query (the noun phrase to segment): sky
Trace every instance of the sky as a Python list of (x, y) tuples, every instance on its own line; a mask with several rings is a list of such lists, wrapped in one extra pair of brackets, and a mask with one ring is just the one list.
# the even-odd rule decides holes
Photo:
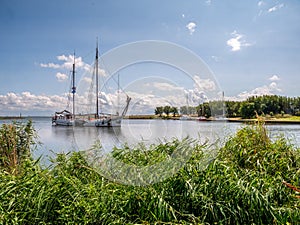
[[(101, 102), (105, 107), (114, 106), (117, 98), (116, 73), (112, 75), (105, 65), (110, 65), (110, 53), (115, 54), (113, 61), (117, 65), (119, 54), (128, 59), (137, 51), (132, 43), (154, 40), (166, 46), (174, 45), (175, 50), (178, 46), (184, 50), (179, 55), (171, 50), (170, 54), (165, 56), (165, 62), (142, 62), (132, 61), (117, 70), (123, 91), (133, 98), (130, 113), (153, 113), (155, 107), (161, 104), (168, 104), (179, 106), (187, 103), (192, 105), (216, 98), (224, 91), (226, 100), (243, 100), (252, 95), (276, 94), (290, 97), (299, 96), (300, 72), (300, 0), (163, 0), (87, 0), (83, 1), (77, 0), (68, 1), (54, 0), (0, 0), (0, 115), (50, 115), (69, 106), (68, 101), (72, 65), (75, 53), (77, 99), (85, 99), (89, 96), (87, 90), (93, 79), (87, 75), (92, 69), (97, 38), (102, 62), (100, 73), (105, 84), (101, 90)], [(189, 61), (184, 57), (186, 52), (199, 58), (202, 64), (210, 70), (206, 75), (203, 68), (187, 73), (168, 61), (174, 54), (176, 59), (184, 68), (189, 62), (191, 67), (197, 66), (198, 61)], [(163, 54), (163, 48), (153, 48), (158, 58)], [(139, 58), (150, 49), (140, 48)], [(209, 97), (208, 91), (214, 91), (215, 97)], [(77, 111), (81, 110), (82, 105), (78, 104)], [(125, 50), (118, 46), (127, 46)]]

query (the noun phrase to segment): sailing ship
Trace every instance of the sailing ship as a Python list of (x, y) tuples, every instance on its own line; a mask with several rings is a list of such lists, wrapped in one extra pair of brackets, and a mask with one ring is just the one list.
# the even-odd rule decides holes
[[(128, 110), (131, 99), (127, 94), (126, 98), (127, 96), (125, 108), (124, 106), (122, 113), (116, 112), (115, 114), (107, 113), (100, 112), (99, 107), (99, 73), (98, 75), (99, 67), (99, 59), (98, 46), (98, 42), (97, 42), (95, 62), (95, 67), (96, 89), (95, 87), (96, 102), (95, 100), (96, 109), (95, 113), (79, 114), (75, 115), (75, 95), (76, 91), (75, 80), (75, 53), (74, 56), (74, 60), (72, 74), (72, 88), (73, 102), (72, 100), (73, 111), (64, 110), (60, 112), (56, 112), (52, 119), (52, 124), (62, 126), (74, 126), (97, 127), (121, 127), (121, 122)], [(118, 95), (119, 93), (119, 81), (118, 83)]]
[(59, 112), (55, 112), (55, 114), (52, 118), (52, 125), (63, 126), (73, 126), (75, 123), (75, 95), (76, 91), (75, 82), (75, 52), (74, 54), (74, 60), (72, 68), (72, 77), (71, 81), (72, 87), (72, 104), (73, 108), (72, 112), (69, 111), (65, 109), (65, 110)]
[[(121, 122), (123, 118), (126, 114), (128, 110), (131, 99), (128, 95), (126, 95), (127, 99), (126, 100), (126, 104), (122, 112), (123, 113), (116, 112), (115, 114), (107, 113), (100, 112), (99, 107), (99, 73), (98, 75), (99, 67), (99, 60), (98, 41), (97, 44), (96, 48), (95, 67), (95, 75), (96, 81), (95, 96), (96, 96), (95, 100), (95, 113), (90, 113), (82, 115), (76, 115), (75, 124), (75, 126), (97, 127), (119, 127), (121, 126)], [(119, 78), (118, 80), (118, 96), (119, 94)]]

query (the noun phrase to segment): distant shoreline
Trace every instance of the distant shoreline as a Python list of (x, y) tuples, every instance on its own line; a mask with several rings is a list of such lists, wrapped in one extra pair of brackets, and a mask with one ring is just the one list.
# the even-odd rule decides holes
[[(300, 124), (300, 117), (298, 118), (291, 118), (293, 119), (285, 118), (272, 118), (264, 119), (263, 117), (262, 121), (266, 124)], [(160, 117), (156, 115), (154, 115), (148, 114), (150, 115), (144, 114), (146, 115), (128, 115), (123, 118), (126, 119), (146, 119), (171, 120), (180, 120), (180, 116), (177, 116), (173, 117), (174, 116), (166, 117)], [(51, 116), (4, 116), (0, 116), (0, 120), (20, 120), (25, 119), (44, 118), (51, 118)], [(232, 118), (227, 118), (226, 122), (241, 123), (253, 123), (257, 122), (257, 119), (252, 119)], [(216, 121), (212, 118), (208, 118), (207, 121), (212, 122)], [(197, 120), (197, 117), (194, 117), (194, 120)]]
[(0, 116), (1, 121), (2, 120), (6, 120), (19, 119), (23, 119), (26, 117), (14, 116)]
[[(264, 119), (263, 117), (262, 121), (267, 124), (300, 124), (300, 117), (298, 118), (290, 119), (290, 120), (287, 118), (276, 118)], [(180, 116), (172, 117), (173, 116), (167, 117), (161, 117), (154, 115), (127, 115), (129, 116), (125, 116), (124, 119), (162, 119), (179, 120), (180, 118)], [(253, 123), (257, 122), (257, 119), (252, 119), (232, 118), (226, 118), (228, 119), (224, 121), (230, 122), (243, 123)], [(212, 122), (216, 122), (220, 120), (215, 120), (212, 118), (208, 118), (207, 121)], [(198, 120), (196, 116), (194, 120)]]
[[(282, 118), (263, 119), (261, 120), (266, 124), (300, 124), (300, 118), (299, 116), (299, 120), (289, 120)], [(232, 122), (245, 123), (253, 123), (259, 121), (256, 119), (250, 119), (234, 118), (228, 118), (228, 122)]]
[(24, 119), (39, 118), (51, 118), (51, 116), (20, 116), (22, 117), (18, 116), (0, 116), (0, 120), (17, 120)]

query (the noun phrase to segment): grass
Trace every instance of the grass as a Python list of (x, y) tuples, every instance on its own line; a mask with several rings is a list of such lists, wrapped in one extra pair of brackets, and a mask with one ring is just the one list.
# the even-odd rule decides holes
[[(268, 134), (263, 125), (259, 124), (251, 126), (245, 126), (234, 135), (219, 149), (217, 157), (207, 166), (203, 167), (204, 152), (208, 146), (199, 144), (194, 140), (186, 140), (182, 142), (178, 140), (151, 146), (147, 148), (141, 146), (135, 149), (131, 149), (126, 146), (119, 149), (115, 148), (110, 155), (116, 159), (130, 165), (149, 166), (159, 163), (171, 157), (179, 146), (185, 146), (190, 156), (183, 166), (173, 175), (159, 182), (144, 186), (125, 185), (111, 181), (102, 175), (98, 170), (91, 167), (82, 153), (60, 154), (54, 159), (51, 168), (41, 169), (37, 161), (27, 158), (9, 166), (2, 163), (0, 167), (0, 224), (296, 224), (300, 219), (300, 205), (299, 194), (293, 188), (289, 188), (286, 183), (296, 188), (300, 185), (300, 151), (281, 137), (274, 141), (269, 140)], [(13, 133), (3, 125), (0, 130), (2, 146), (5, 141), (9, 143), (19, 141), (18, 132)], [(23, 150), (26, 152), (32, 148), (33, 129), (25, 130), (26, 124), (17, 129), (29, 140)], [(14, 166), (18, 168), (18, 173), (14, 173)], [(1, 157), (8, 155), (1, 151)], [(12, 152), (7, 147), (5, 151)], [(14, 134), (9, 136), (5, 133)]]
[(234, 122), (250, 122), (252, 123), (260, 120), (264, 120), (266, 124), (267, 123), (281, 123), (294, 124), (292, 123), (299, 124), (300, 122), (300, 117), (298, 116), (293, 116), (286, 114), (284, 115), (278, 115), (272, 116), (266, 115), (268, 116), (262, 117), (260, 115), (259, 119), (255, 118), (256, 119), (243, 119), (238, 117), (236, 118), (229, 118), (229, 121)]
[(294, 116), (284, 115), (286, 116), (281, 117), (283, 116), (277, 117), (275, 118), (277, 119), (287, 121), (300, 121), (300, 116)]

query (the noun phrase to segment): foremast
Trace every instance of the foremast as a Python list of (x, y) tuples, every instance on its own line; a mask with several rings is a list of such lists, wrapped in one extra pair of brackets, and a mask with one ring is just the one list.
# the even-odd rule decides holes
[(73, 119), (75, 119), (75, 95), (76, 91), (75, 80), (75, 51), (74, 54), (74, 60), (72, 70), (72, 102), (73, 100), (72, 104), (73, 108), (72, 112), (73, 116)]
[(95, 62), (96, 82), (96, 113), (95, 115), (96, 119), (99, 118), (99, 85), (98, 70), (99, 53), (98, 52), (98, 39), (97, 37), (96, 50), (96, 58)]

